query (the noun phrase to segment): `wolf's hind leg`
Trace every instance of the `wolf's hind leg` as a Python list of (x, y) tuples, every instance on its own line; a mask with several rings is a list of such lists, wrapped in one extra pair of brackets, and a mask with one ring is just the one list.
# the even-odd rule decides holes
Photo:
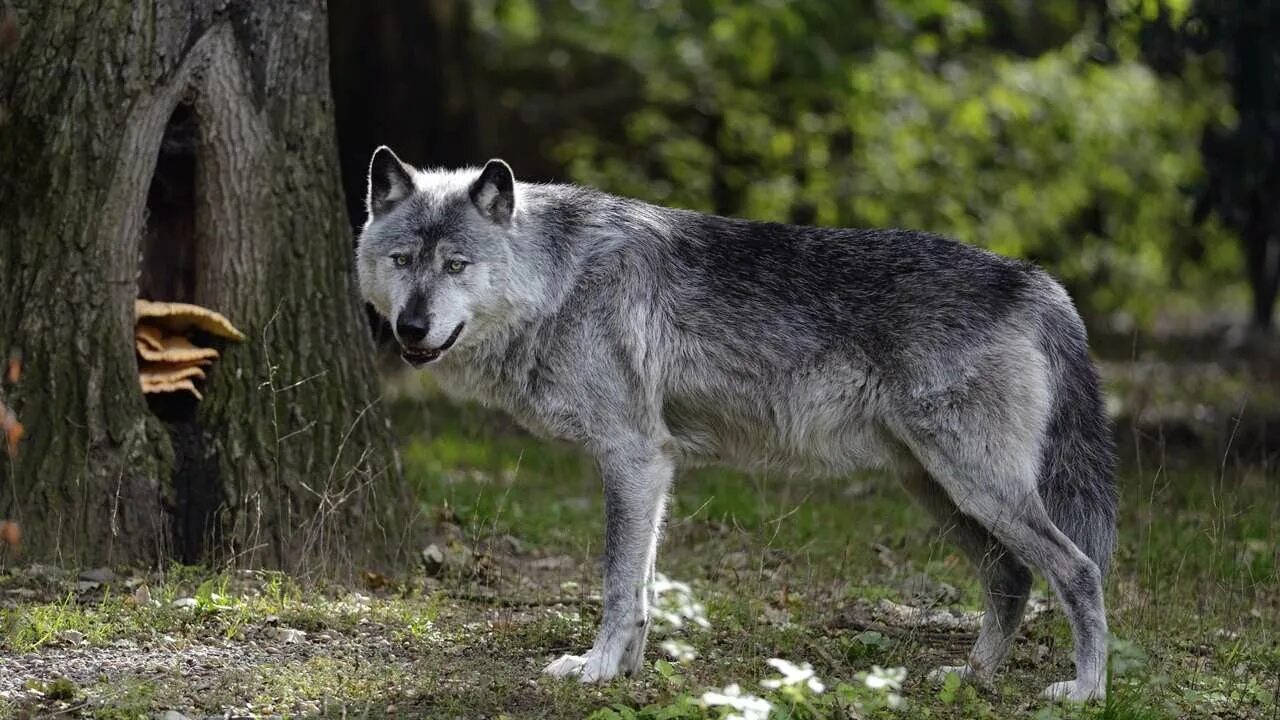
[(1043, 573), (1066, 611), (1074, 637), (1077, 678), (1050, 685), (1042, 694), (1055, 699), (1084, 700), (1101, 698), (1105, 693), (1107, 630), (1100, 569), (1050, 519), (1039, 495), (1035, 481), (1035, 464), (1029, 457), (1017, 463), (1008, 455), (940, 451), (935, 444), (917, 443), (914, 448), (920, 461), (946, 492), (961, 513), (973, 519), (1019, 559)]
[(951, 671), (966, 679), (988, 682), (1009, 654), (1023, 615), (1032, 582), (1031, 571), (978, 523), (961, 513), (939, 485), (920, 468), (912, 468), (901, 476), (904, 487), (930, 514), (946, 537), (958, 546), (978, 572), (984, 589), (985, 611), (978, 637), (965, 665), (940, 667), (930, 675), (940, 680)]

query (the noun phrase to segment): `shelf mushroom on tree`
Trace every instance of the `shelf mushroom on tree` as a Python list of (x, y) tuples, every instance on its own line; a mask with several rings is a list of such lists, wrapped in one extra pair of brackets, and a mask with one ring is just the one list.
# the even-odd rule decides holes
[(193, 341), (202, 337), (213, 337), (228, 341), (243, 342), (246, 337), (221, 314), (200, 306), (186, 303), (157, 302), (140, 299), (135, 302), (135, 348), (140, 358), (139, 371), (142, 390), (146, 394), (160, 394), (174, 392), (188, 392), (198, 400), (204, 399), (194, 381), (206, 379), (204, 368), (220, 356), (216, 348), (199, 346)]

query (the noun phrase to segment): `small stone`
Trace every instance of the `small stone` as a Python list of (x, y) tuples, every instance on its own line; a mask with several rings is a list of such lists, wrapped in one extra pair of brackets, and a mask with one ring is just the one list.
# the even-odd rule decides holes
[(525, 543), (518, 538), (507, 533), (500, 538), (500, 545), (503, 551), (512, 555), (523, 555), (528, 551)]
[(878, 561), (886, 568), (890, 570), (897, 570), (901, 564), (893, 551), (887, 546), (881, 543), (873, 543), (872, 549)]
[(468, 575), (473, 574), (484, 559), (483, 555), (478, 555), (471, 547), (459, 541), (455, 540), (449, 543), (445, 549), (445, 564), (449, 572), (461, 575)]
[(191, 720), (184, 714), (175, 710), (166, 710), (156, 715), (156, 720)]
[(105, 583), (113, 581), (116, 577), (114, 571), (107, 567), (100, 567), (82, 572), (78, 577), (82, 580), (91, 581), (99, 583)]
[(853, 481), (846, 487), (842, 493), (846, 499), (859, 499), (870, 495), (875, 488), (872, 483), (865, 481)]
[(777, 627), (787, 627), (792, 624), (791, 613), (784, 608), (780, 608), (768, 606), (763, 609), (763, 616), (766, 621)]
[(930, 604), (945, 604), (955, 601), (958, 597), (958, 592), (953, 586), (939, 581), (924, 573), (920, 573), (909, 577), (902, 583), (901, 590), (908, 599), (924, 602)]
[(75, 630), (65, 630), (59, 633), (59, 638), (65, 642), (74, 645), (78, 645), (84, 641), (85, 637), (83, 633)]
[(172, 607), (180, 609), (194, 609), (197, 605), (196, 599), (191, 597), (177, 598), (172, 603)]
[(276, 628), (275, 635), (277, 639), (287, 644), (296, 644), (304, 641), (306, 637), (306, 633), (300, 630), (289, 628)]
[(443, 568), (445, 563), (445, 556), (443, 551), (435, 544), (431, 544), (422, 551), (422, 558), (426, 572), (430, 575), (438, 575)]
[(556, 556), (552, 556), (537, 558), (529, 562), (530, 568), (534, 570), (554, 570), (572, 567), (576, 562), (572, 557), (561, 555)]
[(54, 566), (38, 563), (34, 563), (26, 569), (26, 574), (32, 577), (54, 580), (59, 580), (65, 578), (67, 574), (63, 569)]
[(82, 593), (94, 590), (101, 587), (101, 583), (97, 581), (81, 580), (76, 583), (75, 587), (77, 591)]

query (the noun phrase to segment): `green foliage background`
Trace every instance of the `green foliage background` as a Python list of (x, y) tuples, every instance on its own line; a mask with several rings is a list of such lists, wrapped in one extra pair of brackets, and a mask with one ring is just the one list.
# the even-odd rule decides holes
[(1238, 244), (1216, 220), (1197, 225), (1191, 220), (1195, 188), (1204, 181), (1198, 142), (1207, 122), (1231, 126), (1233, 109), (1214, 56), (1188, 58), (1173, 72), (1158, 73), (1143, 56), (1151, 19), (1180, 20), (1188, 3), (1118, 0), (1112, 2), (897, 0), (731, 2), (727, 0), (480, 0), (471, 6), (486, 73), (503, 87), (497, 102), (542, 116), (543, 153), (554, 158), (573, 180), (655, 202), (766, 220), (837, 225), (920, 228), (1040, 262), (1065, 281), (1087, 314), (1120, 327), (1240, 306), (1245, 295)]

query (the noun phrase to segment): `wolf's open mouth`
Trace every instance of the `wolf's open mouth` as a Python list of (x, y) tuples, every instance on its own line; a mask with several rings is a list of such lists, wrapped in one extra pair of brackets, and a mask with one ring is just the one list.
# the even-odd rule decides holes
[(443, 344), (436, 349), (414, 348), (402, 348), (402, 358), (416, 367), (435, 361), (456, 342), (466, 323), (460, 323)]

